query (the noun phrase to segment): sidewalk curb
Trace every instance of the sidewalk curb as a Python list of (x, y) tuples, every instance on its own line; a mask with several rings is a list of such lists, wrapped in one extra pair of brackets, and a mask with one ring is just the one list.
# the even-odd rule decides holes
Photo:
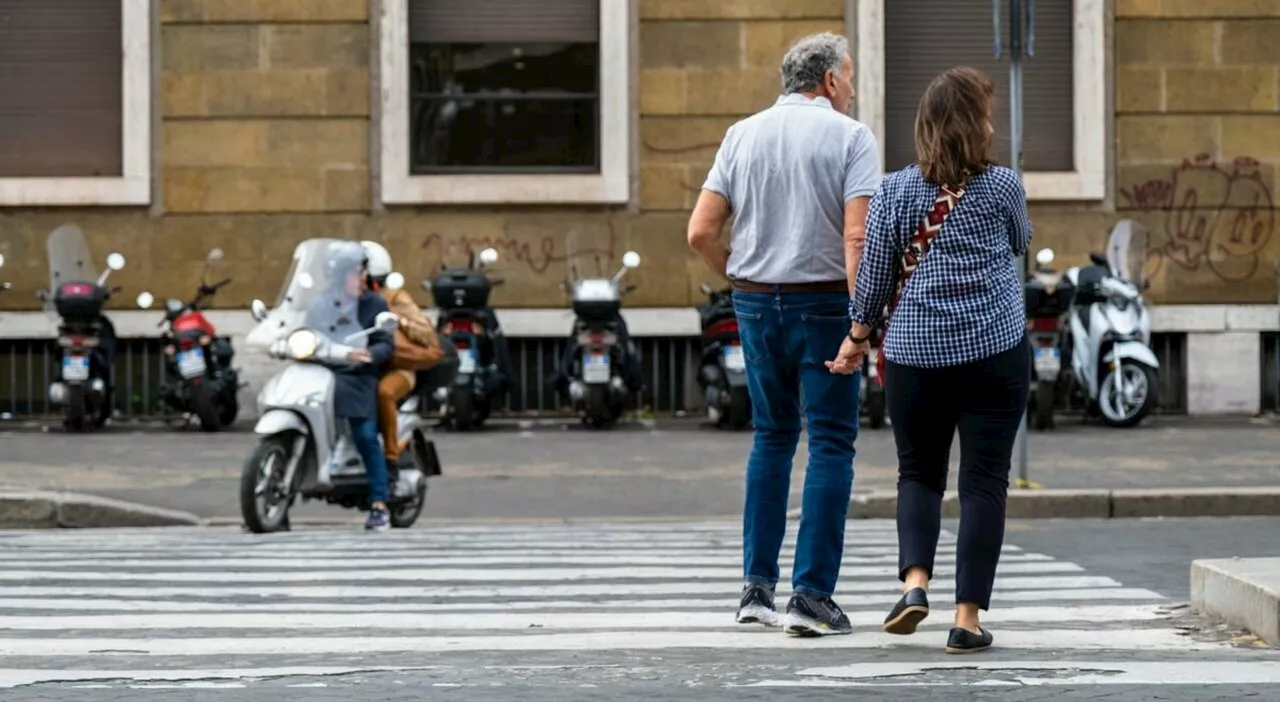
[(79, 493), (0, 488), (0, 529), (35, 529), (188, 526), (202, 525), (203, 521), (194, 514)]
[(1192, 607), (1203, 614), (1218, 618), (1231, 625), (1245, 629), (1272, 645), (1280, 644), (1280, 558), (1234, 558), (1230, 559), (1196, 560), (1191, 563), (1190, 578)]
[[(1009, 519), (1059, 518), (1117, 518), (1271, 516), (1280, 515), (1280, 487), (1224, 487), (1218, 488), (1131, 489), (1091, 490), (1049, 489), (1034, 490), (1009, 489), (1006, 514)], [(896, 515), (896, 491), (873, 491), (854, 495), (850, 502), (848, 519), (893, 519)], [(959, 517), (959, 503), (956, 491), (949, 491), (943, 499), (943, 517), (953, 519)]]

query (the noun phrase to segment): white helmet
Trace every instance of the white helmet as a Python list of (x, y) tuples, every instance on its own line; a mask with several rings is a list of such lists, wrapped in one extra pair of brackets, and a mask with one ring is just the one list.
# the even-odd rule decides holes
[(366, 271), (371, 278), (383, 278), (390, 274), (393, 269), (392, 260), (388, 251), (381, 245), (376, 242), (366, 240), (361, 242), (367, 257)]

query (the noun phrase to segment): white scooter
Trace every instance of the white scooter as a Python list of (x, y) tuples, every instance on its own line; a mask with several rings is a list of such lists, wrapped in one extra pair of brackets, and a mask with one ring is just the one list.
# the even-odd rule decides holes
[(1150, 320), (1140, 292), (1148, 286), (1141, 278), (1146, 255), (1146, 234), (1139, 223), (1122, 219), (1111, 232), (1106, 255), (1091, 253), (1092, 266), (1069, 268), (1066, 274), (1075, 291), (1068, 315), (1070, 332), (1069, 349), (1071, 368), (1091, 409), (1095, 408), (1106, 425), (1116, 427), (1134, 427), (1156, 407), (1159, 361), (1150, 348)]
[[(247, 528), (256, 534), (290, 529), (288, 513), (298, 496), (365, 511), (369, 508), (369, 487), (364, 465), (353, 441), (348, 422), (334, 419), (335, 368), (351, 364), (347, 357), (353, 350), (366, 347), (368, 336), (377, 331), (392, 333), (398, 321), (392, 312), (380, 313), (373, 328), (365, 329), (339, 314), (335, 305), (318, 304), (325, 294), (325, 268), (337, 249), (359, 245), (339, 240), (315, 239), (302, 242), (295, 251), (291, 274), (276, 308), (269, 312), (262, 300), (253, 301), (253, 314), (259, 324), (246, 340), (249, 347), (266, 346), (269, 356), (289, 362), (265, 386), (258, 397), (260, 416), (254, 431), (262, 438), (243, 469), (240, 487), (241, 510)], [(433, 443), (426, 438), (415, 395), (405, 400), (399, 408), (398, 438), (409, 443), (397, 466), (388, 466), (390, 494), (387, 504), (393, 528), (408, 528), (419, 518), (425, 502), (428, 477), (442, 474)], [(403, 276), (395, 272), (388, 277), (388, 286), (403, 287)]]

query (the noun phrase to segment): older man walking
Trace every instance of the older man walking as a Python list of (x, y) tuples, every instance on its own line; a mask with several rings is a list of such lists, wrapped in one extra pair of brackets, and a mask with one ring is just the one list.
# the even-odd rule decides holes
[[(806, 471), (790, 598), (783, 626), (788, 635), (809, 636), (852, 633), (849, 620), (832, 598), (840, 570), (859, 416), (860, 376), (833, 374), (825, 364), (844, 346), (862, 342), (851, 336), (850, 306), (862, 250), (868, 201), (880, 183), (881, 171), (874, 134), (848, 115), (854, 94), (852, 63), (845, 38), (825, 32), (798, 40), (781, 61), (783, 94), (773, 106), (733, 125), (726, 133), (692, 215), (688, 231), (689, 244), (718, 273), (731, 280), (753, 406), (754, 442), (747, 466), (744, 518), (744, 585), (737, 621), (775, 626), (780, 622), (774, 603), (779, 554), (785, 531), (792, 462), (801, 431), (801, 394), (808, 427), (809, 462)], [(720, 231), (731, 215), (734, 219), (728, 247), (720, 239)]]

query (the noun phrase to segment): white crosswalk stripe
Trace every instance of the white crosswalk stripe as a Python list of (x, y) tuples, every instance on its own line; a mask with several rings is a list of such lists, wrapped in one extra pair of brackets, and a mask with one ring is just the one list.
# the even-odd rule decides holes
[[(933, 661), (950, 625), (956, 538), (944, 533), (932, 593), (934, 611), (914, 638), (880, 634), (882, 618), (898, 597), (895, 531), (892, 522), (854, 521), (848, 525), (846, 557), (836, 598), (855, 625), (855, 634), (814, 640), (792, 640), (773, 630), (733, 623), (741, 577), (740, 526), (726, 523), (629, 523), (530, 525), (430, 526), (378, 535), (352, 531), (306, 531), (262, 537), (227, 529), (118, 530), (90, 532), (0, 532), (0, 655), (8, 661), (0, 672), (0, 688), (44, 682), (120, 680), (196, 684), (221, 679), (247, 684), (280, 677), (412, 669), (484, 654), (589, 652), (606, 657), (624, 652), (669, 650), (810, 652), (815, 666), (751, 684), (777, 687), (864, 684), (898, 665), (904, 676), (949, 670)], [(1029, 676), (1042, 683), (1103, 684), (1120, 680), (1184, 680), (1198, 667), (1215, 667), (1213, 681), (1280, 682), (1280, 664), (1264, 661), (1228, 661), (1232, 649), (1217, 641), (1187, 637), (1156, 592), (1134, 588), (1071, 563), (1009, 545), (1004, 549), (992, 610), (983, 617), (996, 633), (997, 651), (1018, 658), (983, 663), (993, 670), (1060, 671), (1061, 675)], [(907, 663), (818, 667), (850, 659), (843, 649), (881, 649), (905, 652)], [(1163, 673), (1149, 657), (1162, 652), (1196, 656)], [(1090, 671), (1112, 670), (1087, 683), (1066, 663), (1079, 652)], [(778, 607), (785, 607), (791, 546), (783, 551)], [(794, 544), (794, 522), (786, 543)]]

